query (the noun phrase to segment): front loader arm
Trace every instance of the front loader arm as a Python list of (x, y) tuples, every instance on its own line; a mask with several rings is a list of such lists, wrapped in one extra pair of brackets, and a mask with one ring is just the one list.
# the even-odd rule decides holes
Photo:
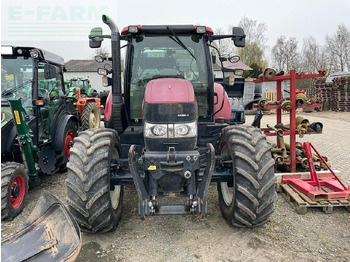
[(23, 159), (24, 163), (28, 170), (28, 175), (31, 180), (37, 179), (38, 175), (38, 171), (35, 166), (35, 157), (39, 149), (34, 145), (32, 138), (33, 136), (32, 131), (25, 120), (24, 115), (24, 110), (21, 101), (21, 99), (17, 98), (9, 98), (8, 100), (10, 104), (14, 122), (17, 130), (18, 137), (18, 141), (23, 155)]

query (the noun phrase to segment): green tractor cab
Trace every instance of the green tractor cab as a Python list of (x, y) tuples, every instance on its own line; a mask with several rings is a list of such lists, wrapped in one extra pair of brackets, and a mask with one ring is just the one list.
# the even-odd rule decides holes
[(80, 88), (80, 92), (83, 98), (85, 96), (92, 97), (96, 97), (97, 95), (97, 91), (91, 87), (90, 81), (88, 78), (76, 77), (69, 80), (70, 84), (70, 88), (69, 91), (68, 96), (75, 96), (76, 94), (76, 89)]
[(46, 51), (33, 47), (23, 47), (1, 46), (1, 163), (2, 209), (1, 207), (2, 219), (13, 219), (23, 209), (29, 183), (34, 185), (40, 174), (52, 174), (60, 170), (64, 170), (70, 156), (69, 149), (73, 143), (73, 139), (77, 134), (78, 119), (74, 115), (74, 107), (64, 95), (66, 93), (63, 78), (63, 71), (64, 61), (61, 57)]

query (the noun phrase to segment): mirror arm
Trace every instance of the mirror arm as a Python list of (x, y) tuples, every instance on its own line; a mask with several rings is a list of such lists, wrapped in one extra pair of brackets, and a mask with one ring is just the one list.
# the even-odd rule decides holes
[[(207, 45), (210, 47), (211, 47), (217, 51), (219, 56), (219, 60), (221, 64), (221, 65), (222, 70), (224, 68), (223, 63), (223, 62), (220, 58), (222, 57), (220, 52), (218, 48), (210, 44)], [(224, 71), (223, 73), (223, 78), (224, 76)]]

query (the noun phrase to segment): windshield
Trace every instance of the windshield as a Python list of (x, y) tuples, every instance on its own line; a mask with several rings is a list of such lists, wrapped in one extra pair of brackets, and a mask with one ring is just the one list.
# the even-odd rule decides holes
[(132, 40), (132, 44), (130, 69), (130, 118), (136, 121), (142, 118), (142, 104), (144, 97), (144, 93), (147, 82), (152, 79), (162, 77), (177, 77), (189, 80), (193, 85), (198, 104), (199, 116), (208, 116), (208, 76), (203, 39), (197, 35), (178, 36), (180, 42), (175, 39), (171, 34), (170, 36), (140, 36)]
[(6, 99), (12, 97), (17, 98), (21, 98), (23, 107), (30, 109), (32, 108), (32, 95), (33, 73), (33, 61), (31, 57), (13, 56), (1, 56), (1, 85), (2, 101), (6, 101)]
[(86, 79), (85, 81), (81, 79), (76, 79), (78, 80), (71, 80), (71, 86), (74, 87), (83, 88), (87, 87), (87, 83)]

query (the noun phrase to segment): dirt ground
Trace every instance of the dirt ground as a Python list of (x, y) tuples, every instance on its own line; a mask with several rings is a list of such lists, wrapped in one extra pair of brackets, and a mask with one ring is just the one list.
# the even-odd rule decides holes
[[(114, 232), (102, 234), (82, 234), (83, 246), (77, 261), (220, 261), (349, 261), (350, 255), (350, 213), (343, 208), (335, 209), (332, 214), (325, 214), (322, 210), (314, 209), (309, 210), (304, 216), (296, 214), (293, 207), (282, 194), (278, 194), (275, 206), (275, 211), (270, 222), (262, 227), (250, 229), (235, 228), (227, 224), (221, 215), (219, 207), (216, 185), (211, 184), (208, 199), (208, 215), (205, 219), (201, 220), (191, 216), (164, 216), (152, 217), (146, 221), (142, 221), (137, 215), (137, 200), (134, 186), (125, 187), (123, 210), (123, 216), (118, 228)], [(298, 141), (311, 141), (321, 154), (328, 156), (333, 168), (341, 171), (341, 178), (350, 185), (350, 113), (316, 112), (302, 115), (308, 118), (310, 122), (319, 121), (324, 124), (324, 131), (322, 135), (306, 136)], [(65, 203), (65, 189), (64, 182), (67, 174), (63, 173), (43, 178), (41, 185), (29, 191), (29, 196), (24, 211), (12, 221), (1, 223), (1, 234), (2, 238), (9, 236), (26, 220), (43, 190), (50, 191)], [(263, 119), (263, 127), (267, 123), (274, 124), (276, 115), (266, 115)], [(253, 116), (247, 116), (247, 125), (252, 122)], [(286, 114), (283, 118), (288, 123)]]

